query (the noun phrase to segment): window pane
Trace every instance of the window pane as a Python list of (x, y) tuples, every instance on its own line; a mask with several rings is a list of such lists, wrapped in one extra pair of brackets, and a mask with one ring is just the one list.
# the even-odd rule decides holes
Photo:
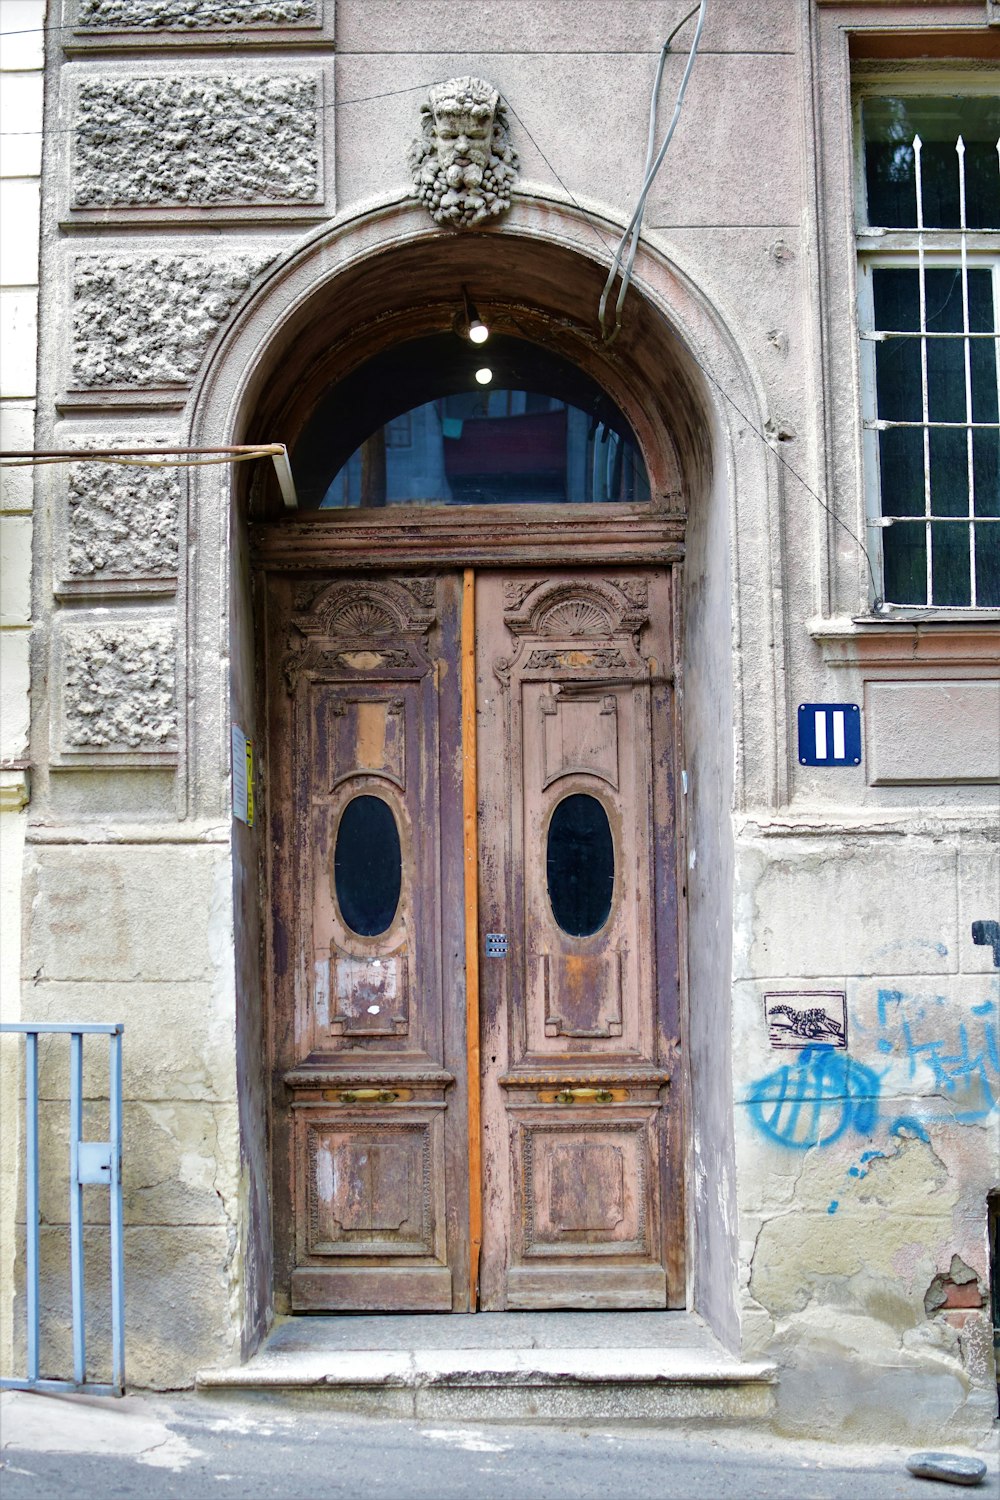
[(897, 523), (883, 531), (883, 553), (885, 597), (887, 602), (899, 604), (926, 604), (926, 554), (925, 527), (922, 523)]
[(894, 429), (879, 433), (879, 449), (881, 510), (883, 515), (924, 515), (925, 508), (922, 430), (918, 429)]
[(919, 282), (917, 270), (908, 268), (888, 268), (876, 267), (872, 272), (875, 328), (884, 330), (919, 331)]
[[(464, 393), (418, 407), (369, 437), (331, 482), (320, 506), (324, 509), (352, 505), (547, 503), (649, 500), (649, 488), (645, 468), (635, 444), (611, 427), (573, 406), (529, 391), (491, 390)], [(374, 445), (380, 448), (380, 464), (377, 487), (365, 482), (371, 464), (368, 456)], [(409, 421), (410, 441), (404, 445), (396, 435), (403, 421)]]
[(973, 433), (974, 476), (975, 490), (975, 514), (996, 516), (1000, 515), (1000, 432), (978, 430)]
[(937, 606), (968, 606), (971, 602), (971, 588), (968, 526), (952, 525), (932, 525), (932, 546), (933, 604)]
[(615, 862), (613, 838), (606, 811), (598, 799), (588, 794), (573, 794), (563, 799), (556, 807), (550, 820), (547, 841), (547, 884), (553, 915), (560, 928), (569, 935), (581, 937), (595, 933), (604, 925), (610, 913), (614, 888)]
[[(967, 420), (966, 403), (964, 339), (932, 339), (927, 341), (926, 351), (928, 378), (928, 413), (931, 421), (963, 422)], [(956, 268), (929, 270), (925, 274), (926, 326), (929, 332), (961, 332), (963, 328), (963, 300), (961, 270)]]
[(479, 348), (451, 331), (402, 341), (372, 356), (325, 392), (296, 441), (291, 457), (302, 510), (413, 505), (645, 502), (651, 498), (648, 476), (630, 421), (604, 389), (563, 355), (528, 340), (496, 332)]
[[(973, 434), (974, 449), (975, 509), (977, 515), (1000, 517), (1000, 433), (979, 431)], [(1000, 520), (995, 524), (976, 526), (976, 559), (977, 607), (1000, 608)]]
[(968, 443), (966, 429), (930, 429), (929, 436), (931, 491), (931, 510), (934, 515), (968, 515)]
[[(998, 421), (997, 350), (995, 341), (984, 339), (970, 340), (971, 371), (973, 395), (973, 420), (983, 422)], [(992, 278), (988, 269), (971, 270), (968, 275), (969, 287), (970, 327), (972, 331), (993, 332), (996, 325), (994, 316)]]
[(926, 227), (957, 227), (959, 223), (959, 169), (956, 143), (960, 134), (965, 145), (966, 221), (969, 228), (1000, 228), (1000, 190), (996, 146), (1000, 130), (1000, 100), (991, 96), (962, 98), (943, 94), (939, 96), (884, 97), (863, 100), (862, 111), (868, 223), (893, 229), (916, 226), (916, 189), (913, 139), (919, 134), (922, 144), (923, 220)]
[(337, 833), (334, 858), (334, 875), (337, 900), (343, 920), (353, 932), (366, 937), (377, 936), (389, 929), (398, 907), (402, 878), (400, 841), (394, 814), (386, 802), (377, 796), (363, 795), (353, 798), (344, 808)]
[(1000, 524), (976, 526), (976, 551), (977, 607), (1000, 608)]

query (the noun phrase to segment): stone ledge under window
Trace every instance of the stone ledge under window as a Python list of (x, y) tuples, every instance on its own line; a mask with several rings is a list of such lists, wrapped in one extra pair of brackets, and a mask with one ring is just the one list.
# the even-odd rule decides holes
[(929, 619), (925, 609), (917, 619), (894, 614), (890, 617), (835, 617), (814, 619), (808, 623), (809, 635), (821, 646), (825, 664), (838, 667), (890, 668), (893, 672), (910, 669), (918, 673), (930, 666), (937, 668), (996, 668), (1000, 657), (1000, 611), (982, 611)]

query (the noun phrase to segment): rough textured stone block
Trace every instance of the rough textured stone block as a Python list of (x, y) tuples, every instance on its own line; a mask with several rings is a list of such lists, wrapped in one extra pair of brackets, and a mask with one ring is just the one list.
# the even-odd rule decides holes
[(122, 623), (66, 627), (61, 641), (62, 689), (61, 747), (68, 752), (175, 752), (177, 745), (178, 719), (175, 688), (176, 642), (173, 623), (163, 622), (135, 624)]
[(192, 378), (210, 341), (231, 310), (273, 256), (262, 252), (231, 254), (77, 256), (73, 267), (73, 379), (81, 387), (138, 387), (183, 384)]
[(201, 29), (278, 26), (316, 20), (322, 0), (79, 0), (76, 23), (78, 29), (95, 30), (129, 29), (150, 31), (167, 30), (195, 31)]
[(199, 73), (182, 76), (94, 79), (79, 84), (76, 95), (72, 199), (74, 208), (315, 202), (321, 193), (318, 117), (319, 76), (312, 72), (223, 76)]
[(865, 733), (868, 779), (871, 785), (946, 782), (1000, 782), (1000, 681), (943, 680), (934, 682), (871, 681), (865, 682)]
[[(65, 546), (62, 567), (63, 578), (77, 583), (148, 579), (159, 580), (176, 578), (178, 567), (181, 490), (180, 471), (114, 464), (95, 460), (71, 464), (66, 470), (66, 501)], [(148, 438), (132, 436), (95, 440), (93, 446), (109, 448), (155, 446)]]

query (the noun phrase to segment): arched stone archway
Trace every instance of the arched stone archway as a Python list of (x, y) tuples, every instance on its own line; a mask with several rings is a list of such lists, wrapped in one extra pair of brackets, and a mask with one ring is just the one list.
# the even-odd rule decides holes
[[(466, 284), (498, 328), (514, 328), (577, 362), (613, 396), (634, 426), (651, 474), (655, 513), (686, 524), (685, 583), (678, 610), (681, 639), (678, 685), (685, 727), (680, 761), (686, 787), (686, 948), (682, 959), (689, 1151), (688, 1298), (731, 1344), (737, 1339), (735, 1229), (728, 1024), (732, 919), (732, 810), (747, 801), (767, 803), (775, 796), (777, 773), (773, 746), (750, 764), (737, 763), (740, 693), (753, 692), (770, 703), (774, 722), (781, 716), (780, 681), (766, 648), (775, 549), (768, 545), (773, 484), (761, 446), (739, 422), (741, 412), (759, 432), (764, 420), (755, 386), (716, 309), (653, 247), (640, 250), (623, 333), (609, 351), (599, 341), (595, 321), (610, 228), (565, 205), (523, 198), (500, 230), (459, 235), (432, 229), (419, 208), (394, 204), (321, 231), (270, 271), (214, 349), (190, 406), (191, 442), (294, 441), (320, 391), (399, 339), (449, 327)], [(231, 717), (260, 737), (247, 524), (252, 488), (238, 470), (230, 490), (210, 471), (195, 471), (189, 513), (193, 560), (188, 590), (189, 669), (196, 702), (211, 703), (207, 679), (217, 674), (218, 650), (229, 663)], [(247, 1194), (245, 1323), (250, 1344), (266, 1319), (271, 1275), (266, 1127), (268, 1086), (258, 1062), (267, 1006), (256, 961), (261, 939), (257, 835), (239, 829), (234, 852), (238, 1021)], [(209, 796), (210, 768), (226, 738), (225, 710), (199, 714), (189, 733), (189, 797)], [(734, 588), (737, 560), (753, 573), (757, 586)], [(259, 487), (252, 505), (266, 516), (275, 504)], [(219, 602), (226, 624), (218, 638)]]

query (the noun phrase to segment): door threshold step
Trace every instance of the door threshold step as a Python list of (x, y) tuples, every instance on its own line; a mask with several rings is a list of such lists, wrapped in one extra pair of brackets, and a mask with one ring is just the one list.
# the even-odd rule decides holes
[(765, 1362), (742, 1363), (722, 1351), (640, 1348), (329, 1350), (322, 1353), (269, 1353), (266, 1347), (242, 1367), (204, 1370), (197, 1375), (197, 1388), (207, 1393), (282, 1393), (315, 1396), (336, 1409), (383, 1416), (483, 1420), (682, 1420), (686, 1422), (767, 1420), (773, 1409), (776, 1366)]

